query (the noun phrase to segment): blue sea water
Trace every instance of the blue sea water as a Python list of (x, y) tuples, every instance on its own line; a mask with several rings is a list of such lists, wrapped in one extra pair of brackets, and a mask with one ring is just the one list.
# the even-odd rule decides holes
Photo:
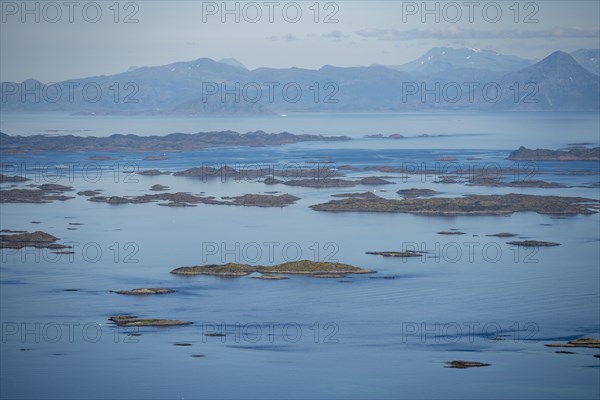
[[(598, 349), (571, 349), (577, 354), (559, 354), (544, 344), (600, 335), (600, 219), (598, 214), (563, 217), (520, 212), (509, 216), (447, 217), (400, 214), (314, 212), (308, 206), (330, 200), (332, 194), (371, 191), (388, 198), (399, 198), (395, 191), (412, 187), (433, 188), (445, 196), (515, 192), (599, 198), (598, 174), (564, 175), (560, 171), (599, 170), (597, 162), (542, 162), (523, 166), (525, 174), (570, 186), (557, 189), (494, 188), (435, 183), (435, 174), (410, 175), (347, 171), (348, 177), (387, 176), (392, 186), (318, 189), (262, 184), (259, 179), (204, 180), (170, 176), (140, 176), (126, 171), (155, 168), (173, 172), (200, 165), (257, 166), (269, 163), (281, 166), (312, 165), (307, 163), (440, 167), (439, 157), (456, 157), (458, 165), (514, 166), (505, 156), (518, 146), (558, 148), (582, 141), (598, 144), (598, 115), (533, 113), (510, 115), (368, 115), (358, 116), (322, 115), (240, 120), (216, 119), (146, 120), (101, 117), (93, 125), (88, 118), (32, 119), (31, 124), (2, 117), (2, 132), (31, 134), (41, 129), (92, 129), (93, 134), (130, 133), (166, 134), (173, 131), (238, 130), (289, 131), (295, 133), (347, 134), (355, 139), (349, 142), (305, 143), (279, 147), (210, 149), (201, 152), (168, 154), (167, 161), (144, 161), (141, 153), (111, 154), (115, 160), (87, 161), (91, 153), (2, 155), (3, 172), (23, 174), (33, 180), (21, 184), (59, 183), (81, 190), (103, 189), (103, 195), (141, 195), (156, 183), (170, 186), (169, 192), (186, 191), (219, 197), (278, 191), (302, 198), (285, 209), (204, 205), (188, 208), (161, 207), (153, 203), (116, 206), (88, 201), (86, 197), (45, 204), (1, 204), (0, 229), (48, 231), (73, 247), (74, 254), (57, 255), (47, 250), (1, 250), (0, 288), (1, 352), (1, 398), (496, 398), (597, 398), (600, 391), (600, 360), (592, 356)], [(179, 266), (241, 262), (266, 265), (297, 259), (337, 261), (375, 270), (374, 274), (329, 278), (291, 276), (288, 280), (268, 281), (251, 278), (183, 277), (168, 273)], [(192, 325), (166, 328), (117, 328), (108, 321), (109, 316), (129, 313), (142, 317), (191, 320)], [(178, 290), (175, 294), (141, 297), (110, 292), (138, 287), (166, 287)], [(371, 133), (450, 134), (455, 136), (393, 140), (363, 138)], [(426, 250), (423, 257), (396, 259), (364, 254), (371, 250)], [(561, 246), (533, 249), (513, 247), (506, 242), (526, 239), (561, 242)], [(491, 367), (462, 370), (445, 368), (445, 362), (460, 359), (490, 363)], [(497, 232), (516, 232), (515, 239), (485, 236)], [(466, 235), (438, 235), (453, 228)], [(224, 337), (205, 337), (205, 333), (224, 332)]]

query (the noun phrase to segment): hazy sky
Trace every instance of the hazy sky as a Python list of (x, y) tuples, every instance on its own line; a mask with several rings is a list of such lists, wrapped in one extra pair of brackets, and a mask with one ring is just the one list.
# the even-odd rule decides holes
[(349, 66), (380, 64), (397, 65), (413, 60), (435, 46), (483, 48), (527, 58), (542, 58), (555, 50), (572, 51), (581, 48), (599, 48), (600, 2), (592, 1), (434, 1), (309, 1), (142, 1), (129, 2), (101, 1), (28, 1), (25, 8), (23, 2), (0, 0), (0, 81), (20, 81), (32, 77), (46, 82), (121, 72), (132, 66), (160, 65), (206, 57), (217, 59), (234, 57), (251, 69), (264, 66), (318, 68), (324, 65)]

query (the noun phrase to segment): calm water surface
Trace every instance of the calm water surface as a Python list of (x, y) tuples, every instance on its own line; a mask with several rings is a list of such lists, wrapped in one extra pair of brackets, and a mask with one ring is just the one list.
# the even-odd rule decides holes
[[(447, 196), (514, 192), (600, 198), (597, 175), (562, 175), (559, 170), (597, 170), (597, 162), (535, 163), (540, 178), (574, 187), (558, 189), (487, 188), (433, 183), (435, 176), (348, 172), (349, 177), (384, 174), (395, 184), (377, 188), (316, 189), (264, 184), (255, 179), (220, 181), (167, 176), (147, 177), (123, 173), (123, 167), (175, 171), (208, 163), (235, 165), (299, 165), (314, 160), (362, 166), (414, 163), (435, 167), (437, 156), (454, 156), (459, 164), (508, 165), (507, 152), (520, 146), (558, 148), (573, 142), (598, 142), (598, 115), (538, 113), (509, 116), (432, 115), (290, 116), (286, 118), (229, 119), (41, 118), (2, 117), (2, 132), (28, 134), (55, 129), (90, 129), (89, 134), (132, 133), (157, 134), (231, 129), (343, 134), (357, 139), (346, 143), (306, 143), (282, 147), (214, 149), (201, 152), (172, 154), (164, 161), (142, 161), (143, 154), (114, 154), (115, 160), (93, 162), (93, 170), (103, 171), (97, 179), (83, 178), (89, 153), (2, 156), (5, 172), (22, 172), (36, 184), (48, 182), (35, 176), (36, 166), (74, 166), (72, 175), (60, 173), (55, 182), (81, 189), (102, 189), (105, 195), (143, 195), (155, 183), (171, 186), (169, 192), (186, 191), (219, 197), (273, 191), (295, 194), (302, 200), (284, 209), (201, 205), (190, 208), (159, 207), (154, 203), (116, 206), (90, 202), (81, 195), (70, 201), (45, 204), (2, 204), (0, 229), (47, 231), (74, 246), (74, 255), (59, 255), (43, 250), (1, 250), (0, 305), (2, 327), (0, 391), (3, 398), (474, 398), (597, 398), (600, 391), (600, 364), (595, 349), (576, 349), (574, 354), (557, 354), (543, 344), (581, 337), (600, 337), (600, 219), (598, 214), (566, 217), (519, 213), (508, 216), (459, 217), (315, 212), (307, 207), (331, 199), (331, 194), (375, 190), (383, 197), (398, 198), (397, 189), (415, 187), (432, 188)], [(232, 262), (271, 264), (295, 259), (334, 260), (376, 270), (373, 274), (334, 279), (295, 277), (278, 282), (248, 278), (180, 277), (168, 272), (179, 266)], [(184, 327), (125, 329), (110, 325), (108, 316), (128, 313), (140, 316), (189, 320), (194, 324)], [(561, 246), (536, 249), (514, 248), (509, 239), (484, 236), (499, 232), (515, 232), (519, 238), (561, 242)], [(110, 290), (165, 286), (177, 290), (176, 294), (142, 297), (117, 295)], [(361, 138), (369, 133), (450, 134), (460, 137), (383, 140)], [(424, 257), (392, 259), (369, 255), (365, 251), (405, 249), (426, 250)], [(461, 359), (486, 362), (492, 367), (462, 370), (444, 368), (444, 362)], [(453, 228), (466, 235), (445, 236), (435, 233)], [(206, 337), (204, 333), (225, 331), (226, 337)]]

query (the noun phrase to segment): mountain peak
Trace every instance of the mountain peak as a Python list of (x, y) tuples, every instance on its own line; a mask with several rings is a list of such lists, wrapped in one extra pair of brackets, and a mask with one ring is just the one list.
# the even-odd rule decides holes
[(227, 65), (247, 70), (247, 67), (236, 59), (234, 58), (224, 58), (218, 61), (218, 62), (223, 64), (227, 64)]
[(572, 67), (576, 66), (582, 68), (573, 57), (569, 54), (565, 52), (561, 51), (555, 51), (540, 61), (537, 65), (541, 67), (548, 67), (567, 66)]
[(218, 62), (208, 57), (201, 57), (191, 62), (198, 64), (213, 64)]
[(554, 60), (562, 60), (567, 61), (574, 60), (571, 55), (563, 51), (557, 50), (559, 51), (555, 51), (548, 56), (544, 59), (541, 61), (549, 59)]
[(472, 48), (434, 47), (425, 54), (416, 60), (400, 66), (392, 67), (393, 68), (402, 71), (419, 73), (424, 75), (446, 72), (462, 68), (495, 71), (511, 71), (520, 69), (532, 65), (533, 61), (514, 56), (505, 55), (491, 50)]
[(535, 103), (537, 108), (548, 109), (575, 110), (593, 110), (598, 109), (600, 100), (598, 96), (598, 89), (600, 82), (597, 75), (590, 72), (582, 66), (570, 55), (562, 51), (555, 51), (534, 65), (508, 74), (502, 78), (502, 82), (508, 85), (513, 85), (517, 83), (524, 88), (528, 85), (535, 85), (535, 95), (529, 96), (537, 100), (528, 104)]

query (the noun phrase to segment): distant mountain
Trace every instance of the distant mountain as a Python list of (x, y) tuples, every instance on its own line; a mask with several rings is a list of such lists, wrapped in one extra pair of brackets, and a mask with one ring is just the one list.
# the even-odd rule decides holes
[[(233, 115), (302, 112), (332, 112), (422, 110), (449, 109), (474, 110), (598, 110), (598, 76), (589, 72), (566, 53), (558, 52), (533, 65), (529, 61), (484, 50), (436, 48), (429, 52), (433, 59), (421, 65), (419, 60), (406, 65), (423, 66), (418, 72), (400, 70), (382, 66), (344, 67), (325, 66), (317, 70), (297, 68), (259, 68), (250, 71), (232, 61), (219, 62), (206, 58), (154, 67), (141, 67), (119, 74), (71, 80), (49, 85), (30, 79), (20, 83), (1, 82), (0, 89), (2, 111), (48, 112), (52, 111), (85, 114)], [(489, 101), (486, 89), (501, 89), (502, 95), (499, 100)], [(499, 68), (527, 64), (508, 72)]]
[(600, 49), (579, 49), (569, 54), (576, 60), (576, 61), (589, 71), (597, 75), (600, 75)]
[(459, 48), (437, 47), (430, 50), (418, 59), (403, 65), (388, 67), (401, 71), (409, 72), (424, 75), (434, 74), (459, 69), (469, 69), (507, 72), (517, 70), (531, 65), (536, 61), (498, 53), (494, 51), (468, 48)]
[[(584, 68), (570, 55), (561, 51), (557, 51), (535, 64), (516, 72), (510, 73), (502, 77), (500, 84), (508, 95), (503, 98), (499, 105), (506, 108), (556, 110), (598, 110), (600, 106), (600, 78)], [(525, 97), (529, 97), (532, 102), (525, 101)], [(518, 100), (513, 97), (516, 92)]]
[[(202, 98), (207, 88), (214, 89), (214, 84), (227, 83), (227, 87), (234, 87), (235, 82), (246, 82), (250, 81), (246, 70), (206, 58), (202, 58), (187, 62), (178, 62), (166, 65), (153, 67), (141, 67), (119, 74), (86, 78), (61, 82), (53, 88), (35, 80), (29, 80), (19, 83), (1, 82), (0, 87), (3, 101), (2, 105), (4, 110), (29, 111), (56, 111), (103, 114), (118, 113), (171, 113), (175, 108), (195, 99)], [(206, 112), (230, 114), (236, 110), (227, 110), (227, 97), (223, 103), (211, 111), (209, 106)], [(23, 96), (24, 91), (33, 91), (37, 88), (37, 96), (32, 94)], [(15, 89), (15, 84), (18, 88), (17, 95), (6, 94)], [(61, 94), (56, 101), (52, 98), (59, 90)], [(195, 109), (191, 112), (196, 115), (199, 110)], [(245, 108), (235, 107), (244, 112)]]
[(247, 70), (246, 66), (234, 58), (225, 58), (218, 61), (220, 63), (226, 64), (231, 66), (240, 68), (246, 70)]

